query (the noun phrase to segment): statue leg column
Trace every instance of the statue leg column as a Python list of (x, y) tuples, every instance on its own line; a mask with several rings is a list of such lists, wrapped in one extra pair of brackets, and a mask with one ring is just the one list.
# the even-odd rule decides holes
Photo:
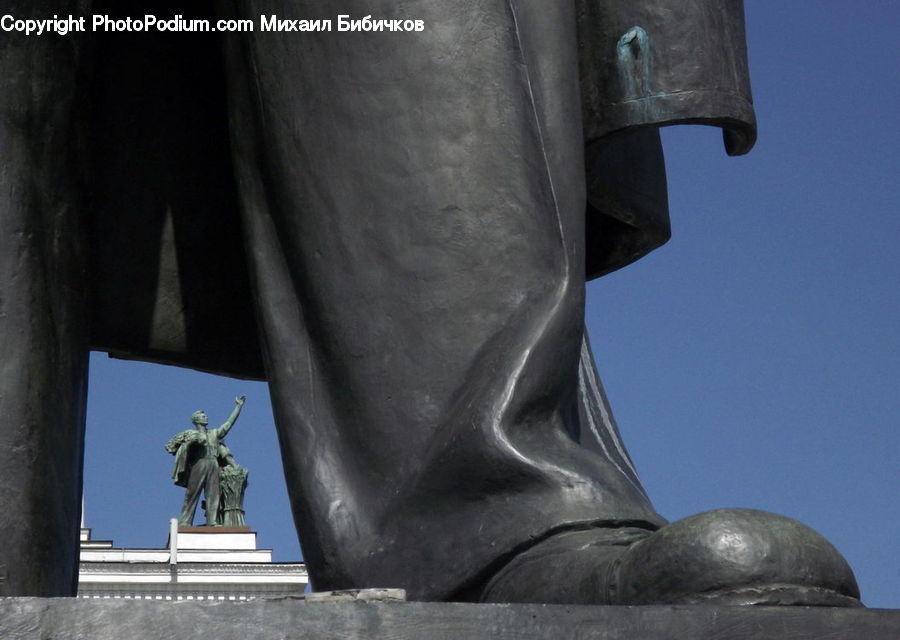
[[(405, 587), (415, 599), (449, 598), (484, 579), (520, 549), (563, 529), (608, 521), (641, 522), (650, 530), (662, 522), (637, 486), (608, 459), (596, 456), (572, 441), (565, 431), (578, 416), (578, 369), (582, 344), (584, 283), (584, 175), (572, 8), (568, 3), (430, 0), (403, 3), (405, 15), (397, 15), (397, 2), (345, 2), (341, 9), (351, 15), (424, 20), (424, 32), (344, 32), (244, 34), (228, 38), (233, 142), (267, 370), (294, 514), (316, 589), (385, 585)], [(335, 18), (331, 2), (241, 1), (241, 16), (259, 21), (259, 15)]]
[[(340, 6), (351, 18), (422, 19), (423, 32), (364, 31), (242, 34), (229, 39), (232, 138), (266, 363), (294, 516), (316, 589), (399, 585), (415, 599), (641, 604), (703, 601), (709, 593), (727, 603), (857, 604), (858, 591), (845, 560), (820, 536), (785, 518), (744, 509), (710, 512), (663, 527), (626, 464), (612, 424), (598, 434), (603, 455), (595, 455), (569, 438), (573, 421), (589, 420), (590, 356), (582, 353), (584, 274), (584, 173), (573, 3), (541, 0), (345, 0)], [(247, 19), (269, 16), (335, 19), (333, 3), (324, 1), (245, 0), (235, 3)]]
[[(2, 33), (0, 68), (0, 290), (0, 499), (0, 596), (72, 596), (77, 584), (80, 502), (82, 487), (83, 441), (88, 346), (85, 295), (85, 258), (78, 197), (70, 170), (74, 163), (72, 116), (77, 70), (78, 38)], [(31, 1), (6, 3), (5, 9), (19, 18), (80, 14), (84, 3)]]

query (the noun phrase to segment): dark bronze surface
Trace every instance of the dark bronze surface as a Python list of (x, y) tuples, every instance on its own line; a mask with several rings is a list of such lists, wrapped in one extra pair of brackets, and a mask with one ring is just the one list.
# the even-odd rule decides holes
[(174, 640), (186, 637), (186, 629), (197, 630), (224, 640), (243, 640), (249, 637), (318, 638), (351, 638), (363, 640), (493, 640), (500, 637), (521, 640), (794, 640), (896, 640), (900, 635), (900, 611), (811, 607), (779, 607), (678, 606), (610, 607), (549, 605), (484, 605), (449, 603), (398, 603), (394, 604), (306, 602), (292, 600), (260, 600), (249, 602), (156, 602), (152, 601), (0, 598), (0, 634), (6, 640), (36, 640), (46, 638), (89, 638), (96, 640), (149, 637)]
[[(740, 2), (465, 0), (343, 0), (340, 11), (359, 17), (404, 11), (428, 25), (424, 33), (373, 33), (123, 34), (33, 39), (4, 33), (0, 45), (0, 223), (0, 408), (4, 489), (0, 594), (71, 595), (75, 577), (87, 349), (269, 381), (293, 511), (316, 588), (403, 586), (413, 599), (477, 598), (486, 580), (523, 551), (571, 530), (655, 529), (665, 524), (645, 496), (608, 412), (583, 331), (584, 280), (630, 263), (669, 238), (665, 180), (657, 126), (682, 122), (722, 125), (728, 153), (746, 153), (755, 139)], [(3, 11), (26, 17), (89, 12), (258, 18), (262, 14), (333, 17), (333, 1), (235, 0), (211, 3), (4, 1)]]
[(852, 571), (842, 556), (820, 535), (797, 521), (770, 513), (746, 509), (720, 509), (685, 518), (652, 532), (636, 527), (594, 528), (561, 532), (519, 554), (494, 576), (480, 595), (483, 601), (634, 605), (667, 604), (858, 606), (859, 590)]

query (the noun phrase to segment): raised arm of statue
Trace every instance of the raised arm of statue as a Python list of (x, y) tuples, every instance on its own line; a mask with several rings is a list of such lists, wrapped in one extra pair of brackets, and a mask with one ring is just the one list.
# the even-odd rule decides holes
[(219, 438), (224, 438), (233, 426), (237, 419), (245, 402), (246, 396), (241, 395), (235, 399), (236, 405), (227, 420), (217, 430)]

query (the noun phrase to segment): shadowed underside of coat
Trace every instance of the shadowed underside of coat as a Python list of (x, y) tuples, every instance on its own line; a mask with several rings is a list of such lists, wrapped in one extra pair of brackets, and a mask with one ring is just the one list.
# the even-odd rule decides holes
[[(172, 364), (240, 378), (266, 379), (257, 338), (255, 302), (246, 265), (246, 252), (267, 248), (245, 246), (231, 155), (222, 44), (216, 34), (106, 33), (95, 42), (93, 70), (85, 83), (84, 100), (90, 277), (91, 347), (117, 357)], [(670, 238), (664, 159), (657, 127), (664, 124), (695, 123), (723, 126), (728, 154), (746, 153), (755, 141), (755, 126), (747, 74), (742, 9), (739, 2), (664, 3), (657, 1), (577, 0), (587, 187), (587, 278), (597, 277), (633, 262)], [(127, 16), (130, 8), (118, 3), (94, 10)]]

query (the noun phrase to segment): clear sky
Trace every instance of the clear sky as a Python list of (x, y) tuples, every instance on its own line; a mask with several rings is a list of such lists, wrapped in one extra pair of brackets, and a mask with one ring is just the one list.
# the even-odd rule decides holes
[[(670, 243), (639, 262), (589, 285), (588, 325), (601, 374), (624, 437), (657, 510), (671, 520), (716, 507), (742, 506), (765, 509), (797, 518), (826, 535), (852, 563), (868, 606), (900, 608), (900, 244), (898, 193), (900, 133), (897, 30), (900, 25), (900, 4), (885, 0), (793, 2), (749, 0), (746, 6), (752, 80), (761, 137), (753, 153), (743, 158), (726, 158), (718, 131), (701, 127), (677, 127), (665, 132), (673, 232)], [(169, 482), (172, 459), (162, 448), (169, 436), (188, 427), (191, 412), (205, 408), (215, 426), (225, 419), (237, 394), (248, 395), (245, 411), (228, 440), (238, 460), (251, 470), (246, 519), (280, 561), (301, 557), (289, 512), (266, 386), (149, 364), (115, 361), (95, 353), (91, 363), (85, 479), (86, 519), (96, 538), (113, 538), (117, 546), (161, 546), (166, 540), (168, 518), (177, 515), (183, 491)]]

